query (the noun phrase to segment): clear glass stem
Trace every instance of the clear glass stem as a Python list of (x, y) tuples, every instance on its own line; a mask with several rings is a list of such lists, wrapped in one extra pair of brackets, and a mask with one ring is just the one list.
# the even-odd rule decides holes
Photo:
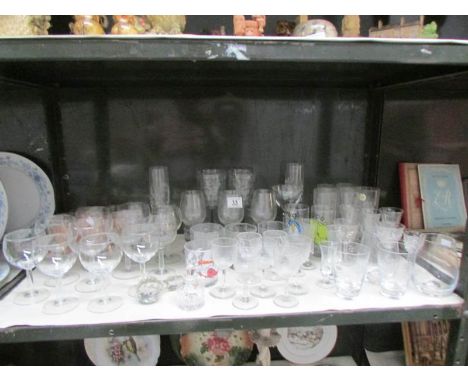
[(165, 257), (164, 255), (165, 251), (164, 247), (163, 247), (159, 249), (158, 254), (158, 265), (160, 274), (163, 274), (165, 270)]
[(32, 270), (26, 270), (27, 277), (29, 281), (29, 288), (31, 291), (34, 290), (34, 281), (33, 277)]
[(130, 258), (128, 256), (124, 256), (124, 267), (125, 271), (131, 271), (132, 266), (132, 262)]
[(184, 235), (185, 241), (190, 241), (190, 226), (186, 225), (184, 225)]
[(248, 291), (249, 293), (248, 285), (247, 283), (243, 283), (242, 287), (241, 298), (242, 301), (246, 302), (250, 299)]
[(290, 295), (288, 286), (289, 286), (290, 283), (292, 283), (292, 277), (290, 276), (291, 277), (287, 277), (286, 280), (284, 291), (284, 296), (287, 298), (289, 298)]
[(147, 277), (146, 270), (146, 263), (144, 262), (139, 264), (140, 266), (140, 272), (141, 280), (147, 279), (145, 278)]
[(222, 275), (221, 290), (225, 290), (226, 280), (226, 269), (223, 269), (222, 271)]
[(63, 282), (63, 276), (65, 275), (63, 275), (56, 280), (55, 292), (56, 296), (55, 300), (58, 305), (61, 305), (63, 301), (63, 297), (61, 297), (61, 294)]

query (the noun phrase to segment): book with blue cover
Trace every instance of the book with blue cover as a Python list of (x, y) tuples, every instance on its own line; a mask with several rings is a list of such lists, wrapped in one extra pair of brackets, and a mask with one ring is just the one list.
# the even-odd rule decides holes
[(419, 164), (418, 168), (422, 205), (424, 224), (424, 229), (441, 229), (454, 232), (465, 230), (467, 215), (459, 165), (455, 164)]

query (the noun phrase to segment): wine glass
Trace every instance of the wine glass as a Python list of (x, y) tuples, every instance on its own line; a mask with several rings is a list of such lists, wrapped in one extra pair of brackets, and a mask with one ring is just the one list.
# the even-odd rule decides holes
[[(139, 223), (129, 224), (123, 227), (120, 234), (120, 240), (121, 246), (126, 256), (127, 256), (132, 260), (140, 265), (140, 282), (144, 281), (147, 277), (146, 268), (146, 263), (155, 256), (159, 248), (159, 237), (156, 236), (154, 223)], [(136, 296), (136, 287), (132, 287), (130, 290), (130, 296)]]
[(28, 290), (17, 293), (13, 301), (17, 304), (22, 305), (28, 305), (40, 302), (44, 300), (50, 295), (46, 288), (35, 288), (32, 271), (43, 259), (46, 254), (42, 251), (37, 251), (36, 247), (40, 234), (31, 229), (20, 229), (5, 234), (3, 241), (3, 252), (6, 260), (12, 265), (18, 268), (25, 270), (30, 282)]
[(285, 184), (298, 186), (300, 189), (301, 197), (303, 192), (304, 186), (304, 167), (302, 163), (298, 162), (290, 162), (286, 164), (285, 173)]
[(43, 260), (36, 266), (42, 273), (57, 280), (56, 285), (57, 296), (53, 299), (46, 302), (43, 306), (42, 311), (46, 314), (62, 314), (70, 311), (76, 308), (79, 303), (79, 299), (72, 296), (60, 296), (64, 275), (71, 270), (77, 259), (77, 253), (71, 248), (71, 236), (67, 233), (56, 233), (52, 234), (47, 234), (38, 238), (36, 249), (39, 255)]
[(229, 186), (237, 191), (241, 195), (244, 207), (245, 208), (250, 205), (251, 195), (255, 180), (255, 174), (252, 168), (234, 168), (229, 171), (228, 176), (229, 182)]
[[(79, 246), (80, 247), (79, 258), (81, 263), (86, 270), (92, 273), (100, 275), (104, 279), (108, 279), (111, 273), (117, 266), (121, 260), (122, 256), (122, 251), (118, 243), (118, 239), (117, 234), (109, 232), (104, 232), (100, 233), (96, 233), (84, 236), (80, 241)], [(118, 309), (123, 303), (123, 297), (115, 295), (109, 295), (106, 291), (108, 282), (105, 282), (101, 290), (104, 296), (90, 300), (88, 306), (89, 311), (95, 313), (103, 313), (112, 311)]]
[(206, 208), (205, 199), (201, 190), (188, 190), (181, 193), (180, 209), (183, 222), (185, 226), (185, 240), (190, 240), (190, 227), (196, 224), (201, 223), (205, 220), (206, 216)]
[[(219, 193), (226, 188), (226, 171), (222, 169), (202, 169), (199, 173), (199, 185), (201, 190), (203, 190), (206, 200), (207, 205), (210, 211), (210, 215), (217, 206)], [(210, 216), (209, 219), (211, 222), (214, 216)]]
[(243, 199), (241, 195), (235, 190), (224, 190), (220, 192), (218, 200), (218, 218), (220, 222), (224, 225), (232, 223), (239, 223), (243, 220), (244, 216), (244, 212)]
[[(160, 211), (159, 212), (168, 216), (172, 219), (176, 227), (176, 233), (181, 228), (182, 222), (181, 210), (178, 205), (172, 204), (160, 206), (154, 212)], [(165, 252), (165, 264), (174, 264), (182, 261), (182, 252), (173, 252), (169, 253)]]
[(294, 206), (294, 205), (298, 204), (301, 199), (303, 190), (302, 187), (296, 184), (279, 184), (272, 187), (275, 198), (277, 204), (283, 211), (283, 220), (285, 212), (286, 205), (290, 204)]
[[(113, 230), (120, 236), (125, 226), (134, 224), (143, 223), (147, 218), (149, 214), (149, 207), (146, 203), (140, 202), (131, 202), (116, 206), (116, 210), (112, 212)], [(125, 256), (124, 261), (120, 263), (113, 273), (113, 277), (122, 280), (137, 278), (140, 274), (137, 268), (134, 266), (135, 264), (129, 256)]]
[(237, 239), (226, 237), (222, 237), (211, 240), (211, 250), (214, 263), (219, 270), (222, 270), (222, 280), (221, 285), (214, 287), (209, 294), (216, 298), (225, 299), (232, 297), (236, 293), (233, 287), (226, 284), (226, 270), (233, 265), (234, 258), (236, 255), (238, 248), (238, 244)]
[(276, 270), (286, 281), (283, 293), (279, 294), (274, 298), (273, 302), (278, 306), (286, 308), (290, 308), (296, 306), (299, 302), (297, 298), (289, 293), (289, 284), (290, 278), (294, 276), (299, 270), (302, 263), (308, 258), (311, 246), (311, 239), (302, 235), (288, 235), (287, 240), (286, 250), (282, 251), (279, 250), (274, 253), (274, 265)]
[(277, 211), (276, 203), (273, 191), (269, 189), (256, 189), (253, 194), (251, 204), (250, 214), (255, 223), (258, 224), (264, 221), (268, 221), (275, 220)]
[(160, 206), (170, 204), (170, 189), (168, 168), (165, 166), (153, 166), (149, 168), (149, 181), (150, 199), (151, 209), (153, 212), (155, 208)]
[(234, 298), (232, 302), (233, 306), (239, 309), (246, 310), (255, 308), (258, 304), (258, 300), (255, 298), (249, 295), (248, 286), (257, 282), (258, 277), (256, 273), (259, 271), (259, 259), (262, 249), (262, 237), (260, 234), (251, 232), (244, 232), (237, 235), (237, 239), (239, 244), (238, 250), (234, 259), (234, 268), (237, 279), (242, 285), (242, 292)]

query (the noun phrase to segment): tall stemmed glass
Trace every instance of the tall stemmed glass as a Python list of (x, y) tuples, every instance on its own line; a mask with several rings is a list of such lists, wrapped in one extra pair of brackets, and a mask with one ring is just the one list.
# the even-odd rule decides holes
[(246, 310), (255, 308), (258, 304), (258, 300), (255, 298), (249, 295), (248, 286), (257, 282), (258, 277), (257, 273), (259, 269), (259, 259), (262, 249), (262, 237), (259, 233), (245, 232), (237, 235), (239, 246), (236, 256), (234, 258), (234, 268), (237, 279), (242, 285), (242, 292), (234, 298), (232, 302), (233, 306), (239, 309)]
[(201, 223), (205, 220), (206, 216), (206, 205), (205, 198), (202, 191), (198, 190), (188, 190), (181, 193), (180, 209), (183, 222), (185, 226), (185, 239), (186, 241), (190, 240), (190, 227), (196, 224)]
[[(155, 232), (155, 225), (152, 223), (145, 222), (147, 223), (137, 223), (124, 226), (120, 235), (120, 240), (121, 246), (126, 256), (140, 265), (140, 282), (144, 281), (147, 277), (146, 268), (146, 264), (151, 258), (155, 256), (160, 246), (158, 237)], [(130, 288), (130, 296), (136, 296), (136, 286)]]
[(270, 221), (275, 220), (277, 211), (276, 203), (273, 191), (270, 189), (256, 189), (253, 194), (251, 204), (250, 214), (255, 223), (258, 224), (265, 221)]
[[(176, 234), (180, 228), (182, 224), (182, 217), (180, 207), (174, 204), (170, 204), (168, 205), (158, 207), (155, 211), (168, 216), (171, 221), (172, 219), (176, 227)], [(165, 264), (173, 264), (182, 261), (182, 252), (174, 252), (170, 253), (164, 252), (165, 260)]]
[(5, 234), (3, 241), (3, 252), (6, 259), (10, 264), (18, 268), (25, 270), (30, 283), (29, 289), (25, 291), (19, 292), (16, 295), (13, 302), (20, 305), (27, 305), (37, 303), (43, 301), (50, 295), (46, 288), (35, 288), (32, 271), (42, 260), (45, 255), (44, 251), (37, 251), (37, 244), (40, 234), (36, 233), (33, 229), (21, 229)]
[(295, 184), (280, 184), (272, 186), (272, 189), (274, 193), (276, 204), (282, 209), (283, 213), (283, 219), (286, 212), (286, 207), (289, 203), (293, 206), (299, 203), (301, 199), (303, 191), (303, 186)]
[(289, 284), (290, 278), (294, 276), (299, 270), (302, 263), (308, 258), (312, 242), (308, 237), (300, 235), (288, 235), (286, 250), (282, 251), (279, 250), (275, 252), (274, 263), (275, 269), (283, 278), (287, 280), (285, 284), (284, 292), (276, 296), (273, 301), (277, 305), (281, 307), (288, 308), (294, 307), (299, 303), (298, 299), (289, 293)]
[(243, 197), (235, 190), (224, 190), (220, 192), (218, 200), (218, 218), (220, 222), (224, 225), (235, 223), (239, 223), (243, 221), (244, 215)]
[(149, 182), (150, 198), (151, 210), (154, 211), (156, 207), (169, 204), (170, 202), (170, 191), (169, 174), (167, 166), (152, 166), (149, 170)]
[(218, 197), (220, 192), (226, 188), (226, 171), (222, 169), (202, 169), (199, 173), (199, 181), (200, 189), (203, 190), (206, 200), (206, 202), (210, 212), (209, 221), (213, 223), (214, 215), (213, 213), (216, 208), (218, 204)]
[(38, 237), (37, 248), (38, 255), (44, 259), (38, 264), (37, 268), (44, 274), (57, 280), (56, 285), (56, 294), (55, 298), (46, 302), (43, 306), (42, 311), (46, 314), (62, 314), (70, 311), (76, 308), (79, 303), (79, 299), (73, 296), (60, 296), (62, 285), (62, 281), (65, 274), (70, 271), (77, 259), (77, 253), (71, 248), (71, 235), (64, 233), (55, 233)]
[(255, 181), (255, 174), (252, 168), (234, 168), (229, 171), (228, 175), (229, 183), (229, 187), (234, 189), (242, 196), (244, 208), (250, 207), (250, 202)]
[(233, 223), (225, 226), (225, 232), (226, 236), (230, 237), (235, 238), (241, 233), (246, 232), (253, 232), (253, 233), (257, 232), (257, 228), (255, 225), (248, 223)]
[[(131, 202), (116, 206), (116, 210), (112, 212), (112, 216), (114, 231), (120, 236), (125, 226), (142, 223), (146, 220), (149, 214), (149, 207), (146, 203), (140, 202)], [(137, 278), (139, 275), (139, 271), (133, 266), (135, 264), (129, 256), (125, 256), (123, 261), (113, 273), (113, 277), (119, 279), (123, 280)]]
[(211, 289), (210, 294), (211, 295), (216, 298), (225, 299), (232, 297), (235, 293), (235, 289), (231, 286), (226, 284), (226, 270), (233, 265), (234, 259), (237, 253), (238, 247), (238, 243), (237, 239), (226, 237), (222, 237), (211, 240), (211, 246), (212, 256), (215, 264), (218, 269), (222, 270), (222, 284)]
[(322, 277), (316, 284), (321, 288), (327, 289), (335, 287), (335, 267), (337, 262), (338, 250), (338, 243), (331, 241), (322, 241), (319, 246), (320, 246), (321, 258), (320, 268), (320, 272)]
[(290, 162), (286, 164), (285, 173), (285, 184), (299, 186), (301, 190), (301, 194), (303, 193), (304, 185), (304, 167), (302, 163), (298, 162)]
[(107, 279), (102, 290), (104, 296), (90, 300), (88, 306), (89, 311), (95, 313), (103, 313), (112, 311), (118, 309), (123, 303), (123, 298), (120, 296), (107, 294), (105, 288), (109, 282), (111, 272), (115, 269), (121, 260), (122, 256), (122, 251), (118, 243), (118, 239), (117, 234), (109, 232), (104, 232), (87, 235), (83, 237), (79, 244), (80, 249), (79, 258), (81, 263), (85, 269), (92, 273), (100, 275), (102, 278)]

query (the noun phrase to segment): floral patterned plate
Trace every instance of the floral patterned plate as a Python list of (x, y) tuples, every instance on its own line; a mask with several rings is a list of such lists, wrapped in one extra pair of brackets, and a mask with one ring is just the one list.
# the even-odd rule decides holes
[(312, 327), (302, 327), (280, 328), (277, 329), (281, 336), (280, 341), (277, 346), (278, 350), (285, 359), (296, 364), (310, 364), (318, 361), (326, 357), (333, 349), (335, 345), (337, 337), (337, 326), (314, 326)]
[(160, 335), (153, 335), (151, 336), (138, 336), (116, 337), (93, 338), (85, 339), (84, 344), (87, 355), (94, 364), (98, 366), (153, 366), (157, 364), (160, 353)]
[(0, 182), (0, 240), (1, 240), (5, 231), (7, 223), (8, 215), (8, 202), (6, 192), (3, 185), (1, 181)]
[(195, 332), (171, 337), (173, 347), (180, 359), (188, 365), (207, 366), (228, 366), (241, 365), (248, 361), (254, 345), (247, 331), (218, 330), (211, 332)]
[(42, 169), (28, 159), (16, 154), (7, 152), (0, 152), (0, 179), (6, 192), (8, 199), (8, 217), (5, 232), (9, 232), (17, 229), (31, 227), (38, 221), (45, 222), (53, 215), (55, 208), (54, 190), (49, 179)]

